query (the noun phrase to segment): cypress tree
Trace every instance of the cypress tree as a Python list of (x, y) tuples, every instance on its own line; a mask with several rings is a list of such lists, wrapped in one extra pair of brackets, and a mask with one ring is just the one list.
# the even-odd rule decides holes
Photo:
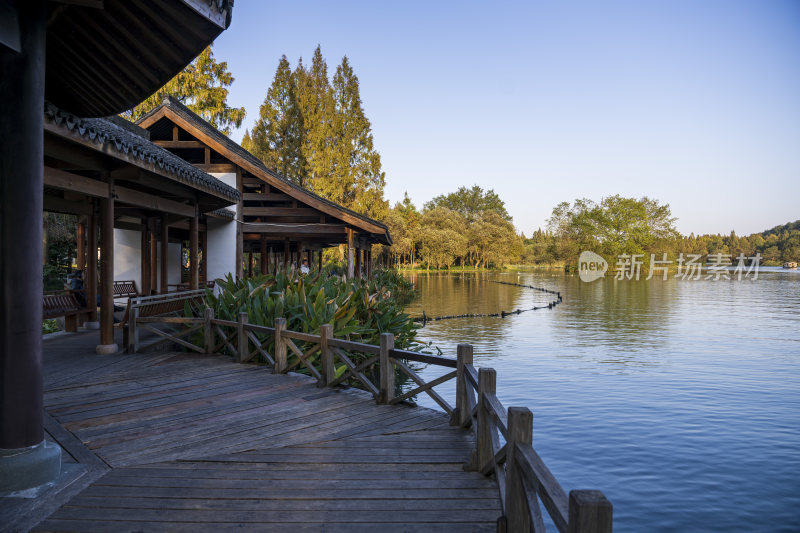
[(337, 69), (333, 79), (333, 91), (335, 106), (332, 137), (334, 144), (335, 165), (330, 177), (330, 192), (333, 199), (356, 211), (381, 219), (387, 215), (388, 203), (384, 200), (385, 174), (381, 169), (380, 156), (374, 147), (371, 125), (364, 112), (360, 95), (359, 81), (345, 55)]
[(305, 166), (301, 151), (303, 139), (303, 117), (298, 106), (295, 81), (285, 54), (280, 60), (272, 84), (260, 109), (260, 115), (249, 138), (250, 146), (245, 146), (243, 139), (243, 146), (260, 159), (270, 168), (303, 186), (305, 174)]
[(303, 64), (301, 58), (294, 72), (294, 79), (297, 90), (297, 100), (302, 118), (302, 143), (301, 152), (305, 165), (304, 181), (303, 185), (312, 190), (317, 191), (319, 185), (318, 180), (327, 178), (331, 174), (333, 166), (332, 139), (332, 126), (334, 109), (333, 94), (327, 74), (327, 65), (322, 55), (320, 46), (318, 45), (312, 58), (311, 66), (307, 69)]
[(326, 65), (319, 44), (314, 52), (310, 66), (306, 67), (301, 58), (293, 72), (285, 55), (281, 58), (274, 78), (260, 111), (260, 117), (250, 132), (246, 132), (242, 145), (266, 164), (302, 186), (344, 206), (379, 219), (384, 219), (388, 212), (388, 204), (384, 199), (385, 174), (381, 170), (380, 156), (374, 148), (371, 125), (364, 112), (360, 96), (359, 81), (345, 56), (330, 83)]

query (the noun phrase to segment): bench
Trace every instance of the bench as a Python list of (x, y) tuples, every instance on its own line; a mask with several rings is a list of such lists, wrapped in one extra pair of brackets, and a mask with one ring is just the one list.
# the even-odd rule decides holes
[(128, 353), (135, 353), (139, 348), (137, 321), (138, 317), (147, 319), (157, 317), (182, 316), (187, 302), (191, 305), (201, 304), (206, 293), (205, 289), (169, 293), (159, 295), (134, 297), (129, 299), (123, 318), (114, 326), (123, 329), (123, 344), (127, 349)]
[(118, 281), (113, 281), (113, 295), (114, 299), (123, 298), (131, 298), (138, 297), (139, 293), (135, 281), (131, 280), (122, 280)]
[(76, 297), (75, 293), (80, 291), (62, 290), (64, 291), (56, 291), (43, 294), (43, 319), (50, 319), (60, 317), (64, 317), (65, 321), (65, 330), (69, 332), (76, 332), (80, 315), (89, 312), (89, 309), (80, 305)]

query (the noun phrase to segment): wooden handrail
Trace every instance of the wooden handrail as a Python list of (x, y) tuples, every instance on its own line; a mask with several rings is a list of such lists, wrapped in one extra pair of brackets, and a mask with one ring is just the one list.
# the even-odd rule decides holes
[[(495, 477), (503, 512), (498, 521), (498, 531), (545, 531), (540, 501), (559, 533), (611, 533), (613, 508), (601, 491), (573, 490), (568, 496), (532, 446), (532, 413), (525, 407), (504, 407), (496, 394), (496, 372), (490, 368), (476, 368), (473, 363), (473, 347), (467, 344), (458, 344), (456, 359), (394, 348), (394, 335), (387, 333), (381, 334), (378, 346), (333, 337), (332, 325), (322, 325), (319, 335), (288, 330), (285, 318), (277, 318), (273, 327), (250, 324), (246, 313), (239, 313), (237, 321), (215, 319), (213, 309), (205, 309), (203, 318), (173, 317), (140, 317), (134, 311), (133, 322), (190, 350), (216, 354), (226, 351), (238, 361), (245, 362), (258, 355), (273, 367), (273, 373), (285, 373), (303, 364), (321, 387), (334, 387), (351, 379), (359, 383), (381, 404), (398, 403), (425, 392), (451, 416), (451, 424), (472, 429), (475, 436), (475, 448), (464, 468)], [(454, 370), (427, 382), (407, 365), (407, 361), (436, 365)], [(451, 379), (456, 379), (456, 406), (452, 406), (432, 389)], [(407, 375), (417, 386), (411, 390), (395, 393), (395, 379), (398, 372)], [(379, 385), (373, 384), (363, 372), (377, 363), (379, 368)], [(155, 323), (183, 326), (182, 330), (167, 333), (151, 327)], [(188, 336), (203, 330), (203, 347), (198, 347)], [(358, 362), (351, 359), (353, 352), (369, 356)], [(336, 360), (345, 368), (337, 378)], [(318, 355), (319, 369), (312, 363)]]

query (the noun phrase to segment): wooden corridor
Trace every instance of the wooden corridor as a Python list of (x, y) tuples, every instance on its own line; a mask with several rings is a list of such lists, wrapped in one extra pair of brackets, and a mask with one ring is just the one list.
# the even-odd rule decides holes
[(68, 501), (35, 527), (34, 531), (220, 531), (232, 530), (275, 531), (494, 531), (501, 512), (497, 484), (491, 478), (461, 469), (474, 446), (472, 433), (449, 425), (446, 414), (420, 407), (378, 405), (364, 390), (317, 388), (313, 379), (304, 376), (274, 374), (262, 366), (233, 364), (230, 357), (163, 353), (95, 355), (96, 334), (75, 334), (45, 342), (44, 349), (46, 430), (65, 448), (65, 462), (75, 461), (86, 466), (86, 475), (74, 482)]

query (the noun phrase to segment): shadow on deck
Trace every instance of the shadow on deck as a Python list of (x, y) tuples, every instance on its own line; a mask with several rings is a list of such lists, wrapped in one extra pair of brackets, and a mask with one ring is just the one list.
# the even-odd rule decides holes
[(501, 512), (496, 483), (490, 478), (461, 469), (474, 445), (471, 432), (449, 426), (446, 414), (420, 407), (378, 405), (366, 391), (317, 388), (313, 379), (304, 376), (275, 374), (262, 366), (234, 364), (230, 357), (164, 353), (95, 355), (96, 334), (84, 333), (48, 340), (44, 346), (46, 431), (64, 448), (64, 461), (83, 464), (82, 475), (76, 476), (11, 527), (39, 531), (219, 531), (248, 529), (266, 531), (494, 531)]

